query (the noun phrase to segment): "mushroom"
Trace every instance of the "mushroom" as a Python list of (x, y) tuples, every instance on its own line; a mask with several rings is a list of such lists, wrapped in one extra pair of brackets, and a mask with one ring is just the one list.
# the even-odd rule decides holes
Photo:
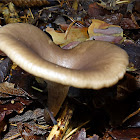
[(70, 86), (81, 88), (99, 89), (112, 86), (118, 82), (124, 75), (126, 71), (126, 68), (128, 64), (128, 56), (126, 52), (122, 49), (114, 45), (107, 42), (97, 41), (86, 41), (78, 45), (74, 48), (70, 50), (64, 50), (55, 45), (49, 37), (42, 31), (38, 28), (32, 25), (24, 23), (15, 23), (6, 25), (0, 29), (0, 50), (4, 52), (8, 57), (23, 69), (31, 74), (41, 78), (46, 79), (48, 86), (48, 107), (55, 117), (67, 95), (68, 90)]

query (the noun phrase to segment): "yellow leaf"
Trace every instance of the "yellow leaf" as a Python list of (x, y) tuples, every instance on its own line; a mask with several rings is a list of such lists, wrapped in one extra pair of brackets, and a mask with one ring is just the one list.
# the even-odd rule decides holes
[(79, 27), (72, 27), (68, 33), (66, 37), (66, 33), (60, 33), (54, 30), (53, 28), (47, 27), (46, 29), (46, 33), (47, 32), (52, 36), (53, 40), (54, 43), (61, 46), (61, 47), (66, 45), (70, 43), (70, 42), (77, 41), (81, 42), (84, 41), (89, 37), (87, 33), (87, 28), (83, 27), (77, 28)]

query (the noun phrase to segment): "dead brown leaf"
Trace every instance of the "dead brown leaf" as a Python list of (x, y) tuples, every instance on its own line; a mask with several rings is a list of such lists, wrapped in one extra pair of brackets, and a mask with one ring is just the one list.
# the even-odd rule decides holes
[(1, 99), (3, 94), (4, 97), (8, 96), (4, 94), (6, 94), (14, 96), (20, 96), (25, 97), (30, 96), (28, 93), (21, 88), (17, 87), (18, 88), (15, 88), (15, 84), (6, 82), (2, 83), (0, 83), (0, 93), (2, 93), (1, 95)]
[(32, 140), (30, 139), (39, 140), (44, 140), (45, 139), (45, 135), (47, 131), (39, 128), (37, 126), (33, 125), (30, 125), (27, 123), (22, 124), (24, 123), (19, 123), (17, 124), (18, 130), (23, 138), (27, 140)]
[(123, 31), (121, 27), (117, 25), (112, 25), (100, 20), (96, 19), (92, 19), (92, 24), (89, 26), (88, 31), (90, 39), (94, 38), (96, 40), (106, 41), (116, 43), (121, 43), (123, 40)]
[(46, 29), (46, 33), (47, 32), (52, 36), (53, 40), (54, 43), (61, 46), (62, 47), (72, 42), (76, 41), (80, 42), (84, 41), (88, 38), (87, 29), (88, 28), (83, 27), (77, 28), (79, 27), (73, 27), (70, 29), (68, 35), (67, 33), (67, 38), (65, 33), (61, 33), (56, 31), (52, 28), (47, 27)]

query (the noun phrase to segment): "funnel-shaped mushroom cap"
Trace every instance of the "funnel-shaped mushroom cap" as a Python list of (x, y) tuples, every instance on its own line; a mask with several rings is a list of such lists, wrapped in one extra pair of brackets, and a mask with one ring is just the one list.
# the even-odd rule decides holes
[(0, 49), (5, 53), (18, 65), (23, 69), (28, 72), (34, 75), (60, 84), (72, 86), (80, 88), (87, 88), (98, 89), (111, 86), (117, 83), (123, 76), (126, 70), (128, 63), (128, 56), (126, 52), (120, 48), (112, 44), (106, 42), (96, 41), (87, 41), (80, 44), (76, 47), (70, 50), (64, 50), (55, 45), (48, 37), (46, 34), (36, 27), (32, 25), (28, 24), (20, 23), (10, 24), (0, 28)]

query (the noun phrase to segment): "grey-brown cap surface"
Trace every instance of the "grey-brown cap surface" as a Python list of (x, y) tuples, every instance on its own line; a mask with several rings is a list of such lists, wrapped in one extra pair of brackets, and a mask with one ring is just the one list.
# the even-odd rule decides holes
[(36, 27), (32, 25), (23, 23), (17, 23), (13, 24), (10, 24), (0, 28), (0, 50), (2, 51), (18, 65), (23, 69), (28, 72), (34, 75), (60, 84), (72, 86), (80, 88), (87, 88), (98, 89), (111, 86), (117, 83), (123, 76), (126, 70), (128, 63), (128, 56), (126, 52), (122, 49), (112, 44), (106, 42), (96, 41), (88, 41), (81, 43), (76, 47), (70, 50), (63, 50), (54, 44), (51, 40), (46, 34)]

